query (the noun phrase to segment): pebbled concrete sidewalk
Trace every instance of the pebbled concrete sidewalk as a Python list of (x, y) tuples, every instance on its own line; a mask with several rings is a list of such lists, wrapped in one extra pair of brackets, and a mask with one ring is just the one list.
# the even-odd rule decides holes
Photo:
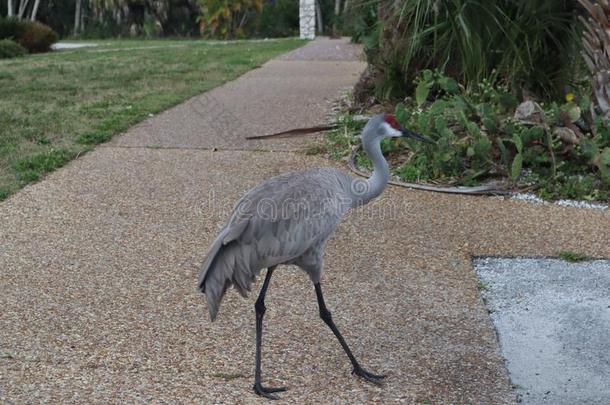
[(239, 79), (195, 97), (155, 117), (151, 118), (132, 128), (125, 134), (114, 139), (109, 145), (114, 146), (218, 149), (281, 150), (297, 150), (307, 141), (281, 140), (261, 142), (245, 141), (246, 136), (272, 133), (284, 130), (327, 123), (326, 118), (332, 103), (355, 83), (366, 65), (361, 59), (360, 47), (349, 43), (348, 39), (334, 40), (322, 38), (268, 62), (260, 68), (248, 72)]
[[(345, 41), (318, 40), (210, 92), (240, 120), (219, 127), (205, 114), (193, 113), (193, 104), (210, 94), (197, 97), (149, 120), (0, 204), (0, 402), (113, 402), (244, 403), (263, 402), (251, 392), (254, 363), (254, 292), (246, 301), (231, 290), (224, 299), (217, 322), (210, 324), (203, 296), (196, 289), (197, 272), (207, 248), (239, 195), (259, 182), (281, 172), (322, 165), (344, 167), (339, 163), (291, 152), (303, 145), (284, 141), (271, 148), (285, 151), (207, 150), (261, 148), (244, 143), (242, 121), (263, 134), (288, 127), (323, 123), (328, 103), (355, 80), (364, 63), (354, 60), (329, 60), (329, 47), (348, 47)], [(351, 367), (335, 337), (319, 318), (313, 288), (306, 276), (291, 266), (276, 271), (269, 290), (263, 342), (263, 380), (270, 385), (287, 385), (281, 399), (291, 403), (334, 402), (501, 404), (515, 402), (491, 323), (479, 293), (470, 258), (480, 255), (552, 255), (561, 250), (576, 250), (592, 256), (609, 256), (610, 213), (532, 204), (495, 198), (441, 195), (389, 187), (379, 200), (347, 217), (329, 243), (323, 280), (327, 302), (340, 329), (365, 367), (389, 375), (383, 387), (372, 386), (350, 375)], [(295, 89), (311, 89), (304, 95), (295, 96)]]

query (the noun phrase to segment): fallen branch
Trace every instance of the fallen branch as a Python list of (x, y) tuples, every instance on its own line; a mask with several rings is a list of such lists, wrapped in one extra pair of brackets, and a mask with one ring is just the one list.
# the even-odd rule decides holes
[(246, 137), (247, 140), (265, 139), (276, 138), (286, 138), (299, 135), (304, 135), (317, 133), (338, 128), (339, 124), (328, 124), (330, 125), (325, 125), (310, 127), (293, 129), (276, 133), (264, 135), (252, 136)]

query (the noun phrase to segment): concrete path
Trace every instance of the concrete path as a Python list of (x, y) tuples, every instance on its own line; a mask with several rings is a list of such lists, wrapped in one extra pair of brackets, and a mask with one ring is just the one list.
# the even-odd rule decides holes
[(607, 334), (610, 329), (610, 259), (571, 263), (559, 259), (537, 258), (485, 258), (474, 260), (475, 270), (485, 285), (482, 294), (498, 334), (502, 354), (505, 358), (510, 377), (523, 404), (610, 404), (610, 341)]
[(63, 42), (59, 42), (52, 45), (51, 44), (51, 49), (56, 50), (70, 50), (89, 47), (94, 47), (98, 46), (97, 44), (93, 43), (79, 43)]
[(250, 71), (237, 80), (198, 96), (136, 126), (123, 136), (117, 137), (111, 142), (111, 146), (188, 148), (255, 149), (296, 150), (305, 142), (279, 140), (262, 142), (245, 141), (247, 135), (261, 135), (296, 128), (326, 123), (330, 105), (343, 92), (347, 91), (357, 80), (365, 65), (359, 58), (358, 48), (345, 40), (319, 39), (305, 47), (293, 51), (267, 63), (261, 68)]
[[(354, 80), (363, 63), (351, 60), (328, 60), (328, 48), (345, 45), (328, 39), (271, 62), (237, 80), (160, 115), (0, 203), (0, 402), (108, 402), (251, 403), (261, 400), (251, 393), (254, 358), (254, 293), (246, 301), (231, 290), (224, 299), (217, 323), (209, 323), (204, 297), (196, 290), (197, 271), (207, 248), (239, 195), (257, 183), (281, 172), (322, 165), (343, 167), (340, 163), (287, 151), (268, 152), (236, 150), (250, 148), (241, 138), (249, 127), (262, 134), (291, 126), (310, 125), (323, 121), (327, 104)], [(594, 256), (610, 256), (610, 213), (532, 204), (495, 198), (441, 195), (389, 187), (380, 199), (345, 219), (328, 245), (323, 283), (328, 304), (339, 327), (364, 365), (374, 371), (389, 374), (384, 387), (371, 386), (352, 376), (347, 359), (330, 331), (318, 317), (314, 291), (306, 276), (293, 268), (282, 268), (274, 275), (268, 295), (263, 348), (263, 378), (269, 385), (287, 385), (281, 398), (292, 403), (337, 402), (502, 404), (515, 401), (491, 323), (480, 297), (470, 258), (479, 255), (552, 255), (559, 250), (575, 250)], [(240, 119), (217, 127), (205, 114), (189, 113), (194, 103), (211, 95)], [(280, 144), (277, 149), (294, 150), (299, 144)], [(311, 47), (321, 48), (322, 60), (317, 61)]]

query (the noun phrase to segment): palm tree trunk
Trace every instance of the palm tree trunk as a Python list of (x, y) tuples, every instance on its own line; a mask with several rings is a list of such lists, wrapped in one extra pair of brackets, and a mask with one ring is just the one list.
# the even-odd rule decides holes
[(31, 21), (35, 21), (36, 19), (37, 14), (40, 2), (40, 0), (35, 0), (31, 13), (30, 18)]
[(323, 21), (321, 8), (319, 0), (316, 0), (315, 6), (316, 10), (316, 18), (317, 24), (318, 34), (322, 34), (324, 29), (323, 26)]
[(80, 0), (82, 4), (81, 3), (80, 18), (80, 23), (79, 30), (82, 34), (85, 30), (85, 18), (87, 11), (87, 5), (86, 0)]
[(337, 37), (339, 36), (338, 29), (338, 20), (341, 13), (341, 0), (335, 0), (334, 13), (331, 37)]
[(75, 9), (74, 26), (73, 33), (75, 36), (79, 34), (80, 30), (82, 4), (82, 0), (76, 0)]
[(588, 18), (579, 17), (585, 26), (585, 31), (583, 37), (583, 56), (591, 74), (591, 82), (593, 90), (593, 97), (596, 108), (591, 111), (594, 118), (598, 113), (605, 119), (610, 119), (610, 0), (579, 0), (579, 3), (586, 9), (589, 14)]
[(20, 0), (20, 2), (18, 12), (18, 18), (22, 19), (24, 15), (28, 4), (29, 2), (29, 0)]

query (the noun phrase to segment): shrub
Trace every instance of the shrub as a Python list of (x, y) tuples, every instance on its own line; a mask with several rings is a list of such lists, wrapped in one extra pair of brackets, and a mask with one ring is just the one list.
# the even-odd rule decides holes
[(22, 56), (27, 53), (26, 49), (17, 43), (11, 40), (7, 39), (2, 39), (4, 40), (0, 40), (0, 59), (12, 58), (15, 57)]
[(35, 21), (21, 20), (15, 17), (0, 18), (0, 39), (12, 39), (26, 49), (29, 53), (44, 52), (49, 51), (52, 44), (58, 41), (58, 34), (48, 26)]
[(121, 35), (121, 27), (112, 20), (106, 18), (101, 21), (92, 21), (90, 24), (86, 25), (84, 30), (80, 36), (85, 39), (100, 39), (120, 37)]
[(31, 53), (46, 52), (50, 50), (51, 45), (59, 40), (57, 33), (47, 26), (38, 22), (34, 22), (28, 21), (24, 31), (16, 40)]
[(379, 38), (374, 33), (379, 26), (377, 23), (378, 19), (377, 14), (377, 5), (373, 2), (360, 4), (358, 7), (352, 7), (348, 9), (342, 19), (342, 30), (344, 35), (351, 36), (352, 41), (359, 43), (364, 43), (366, 49), (372, 49)]
[(256, 32), (259, 37), (280, 37), (297, 36), (299, 27), (299, 5), (297, 1), (289, 0), (278, 0), (265, 2), (261, 12), (256, 19)]
[(246, 33), (245, 29), (248, 21), (262, 11), (263, 5), (263, 0), (199, 0), (202, 13), (198, 20), (201, 34), (208, 37), (213, 37), (226, 39), (243, 38)]
[[(437, 145), (429, 145), (415, 141), (387, 139), (382, 142), (382, 150), (388, 157), (396, 175), (409, 182), (431, 182), (452, 185), (474, 186), (490, 180), (502, 179), (520, 188), (537, 189), (540, 196), (546, 199), (568, 198), (575, 199), (610, 201), (610, 124), (602, 120), (592, 121), (588, 113), (591, 101), (588, 97), (570, 97), (560, 103), (553, 102), (537, 106), (536, 114), (523, 115), (524, 107), (508, 91), (508, 86), (493, 85), (487, 79), (468, 89), (458, 85), (456, 81), (436, 71), (424, 70), (415, 82), (415, 95), (395, 107), (395, 115), (404, 126), (435, 140)], [(357, 132), (357, 128), (344, 119), (343, 126), (328, 138), (333, 157), (340, 157), (351, 151), (350, 145), (355, 141), (341, 134)], [(356, 164), (365, 167), (370, 167), (364, 152), (356, 156)]]
[[(411, 91), (411, 83), (417, 72), (423, 69), (441, 69), (448, 75), (466, 85), (475, 84), (486, 78), (497, 83), (505, 82), (511, 84), (511, 91), (518, 92), (524, 89), (544, 97), (558, 96), (566, 82), (565, 77), (573, 78), (575, 73), (575, 43), (580, 43), (575, 33), (576, 21), (575, 14), (576, 2), (566, 0), (504, 1), (460, 0), (413, 0), (399, 2), (381, 1), (377, 3), (378, 26), (369, 33), (370, 40), (362, 41), (367, 45), (367, 59), (376, 71), (376, 94), (379, 98), (400, 97)], [(361, 13), (370, 13), (370, 8), (363, 7)], [(370, 4), (369, 0), (360, 0), (359, 3)]]
[(26, 26), (26, 21), (18, 19), (17, 17), (8, 17), (6, 18), (0, 17), (0, 39), (11, 39), (15, 40), (21, 36), (25, 30)]

